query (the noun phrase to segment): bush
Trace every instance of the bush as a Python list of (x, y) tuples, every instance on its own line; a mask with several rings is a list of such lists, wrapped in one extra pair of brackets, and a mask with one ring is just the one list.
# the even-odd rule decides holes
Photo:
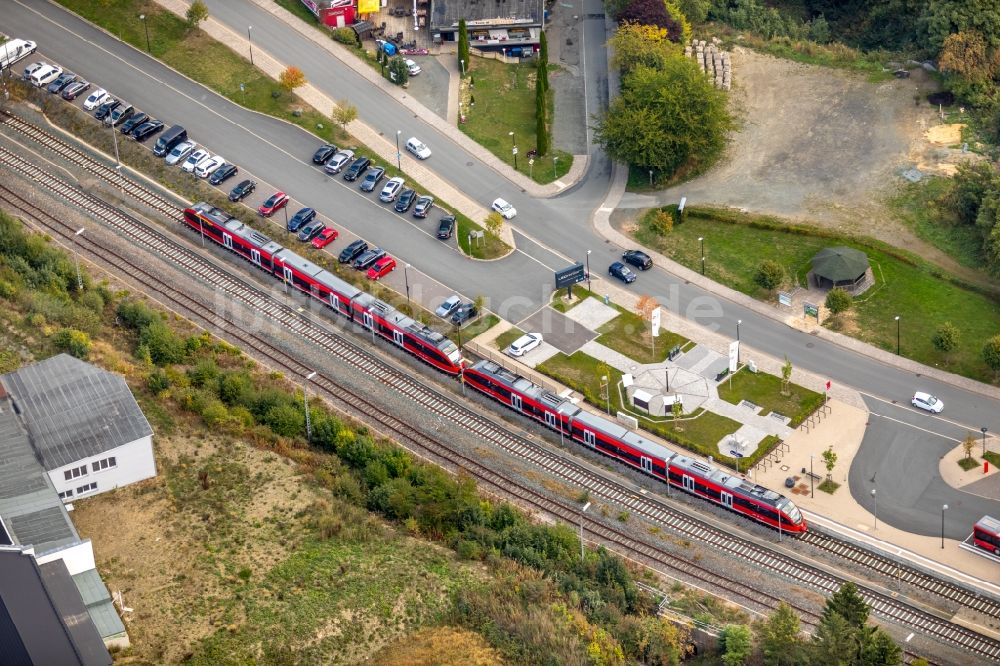
[(152, 362), (160, 366), (179, 363), (185, 359), (184, 343), (163, 321), (154, 321), (140, 331), (139, 345), (148, 349), (149, 357)]
[(54, 346), (61, 351), (68, 353), (77, 358), (84, 359), (88, 356), (91, 346), (91, 341), (89, 336), (85, 333), (75, 329), (65, 328), (57, 332), (53, 339)]
[(932, 342), (935, 348), (942, 352), (950, 352), (958, 347), (960, 334), (958, 328), (949, 322), (944, 322), (938, 329), (932, 337)]
[(848, 310), (853, 305), (853, 298), (847, 291), (839, 287), (835, 287), (828, 292), (825, 301), (826, 308), (835, 315)]
[(149, 375), (147, 378), (147, 386), (150, 391), (155, 394), (159, 394), (168, 389), (171, 384), (170, 379), (165, 371), (161, 368), (155, 368)]
[(785, 273), (784, 269), (780, 264), (773, 260), (765, 259), (759, 265), (754, 279), (757, 284), (768, 291), (772, 291), (779, 287), (783, 282), (785, 278)]
[(123, 301), (118, 307), (116, 312), (118, 320), (126, 327), (137, 331), (146, 327), (158, 318), (156, 313), (144, 303), (137, 301)]
[(351, 46), (358, 46), (358, 39), (353, 29), (348, 27), (342, 27), (334, 30), (333, 29), (332, 36), (334, 40), (340, 43)]
[(401, 56), (395, 56), (390, 60), (388, 68), (390, 80), (401, 86), (406, 84), (408, 80), (409, 72), (404, 60)]
[(984, 361), (989, 368), (995, 373), (1000, 373), (1000, 335), (994, 335), (984, 346), (982, 352)]

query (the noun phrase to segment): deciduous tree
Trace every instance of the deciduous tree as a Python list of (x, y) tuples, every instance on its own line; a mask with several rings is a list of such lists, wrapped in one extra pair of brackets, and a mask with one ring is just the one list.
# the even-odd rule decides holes
[(939, 60), (939, 66), (943, 72), (952, 73), (969, 81), (980, 81), (991, 76), (991, 62), (987, 48), (986, 41), (982, 34), (976, 31), (968, 31), (949, 35), (944, 41)]
[(762, 656), (765, 666), (805, 666), (808, 662), (808, 658), (804, 653), (803, 646), (800, 636), (800, 621), (793, 609), (783, 601), (779, 606), (769, 617), (761, 629), (760, 636)]
[(720, 646), (723, 651), (721, 658), (722, 662), (725, 666), (743, 666), (751, 656), (753, 649), (752, 638), (749, 627), (742, 625), (728, 625), (722, 630), (720, 638)]
[(949, 322), (945, 322), (940, 326), (932, 337), (932, 342), (935, 348), (945, 353), (950, 352), (958, 347), (960, 334), (958, 328)]
[(839, 287), (835, 287), (828, 292), (825, 301), (825, 306), (832, 313), (836, 315), (849, 309), (853, 303), (853, 299), (849, 293), (844, 289)]
[[(832, 480), (832, 472), (835, 467), (838, 458), (837, 454), (833, 450), (831, 446), (822, 452), (822, 456), (827, 472), (827, 479)], [(828, 608), (829, 606), (829, 600), (828, 602)]]
[(485, 220), (484, 225), (487, 234), (495, 238), (499, 238), (504, 222), (503, 217), (495, 211), (490, 213)]
[(664, 0), (630, 0), (618, 13), (616, 18), (619, 23), (632, 22), (656, 26), (665, 29), (670, 40), (674, 42), (680, 42), (683, 38), (683, 25), (670, 15)]
[(279, 83), (286, 91), (290, 93), (294, 90), (306, 84), (307, 82), (305, 75), (300, 69), (290, 64), (279, 76)]
[(668, 39), (666, 30), (653, 25), (646, 25), (634, 22), (624, 22), (618, 29), (608, 42), (612, 52), (612, 64), (620, 70), (624, 76), (637, 65), (645, 65), (653, 69), (662, 69), (670, 56), (676, 54), (679, 47)]
[(972, 458), (972, 452), (977, 442), (975, 435), (973, 433), (969, 432), (963, 440), (961, 444), (967, 460)]
[(776, 261), (769, 259), (764, 259), (758, 266), (754, 278), (756, 283), (763, 288), (769, 291), (775, 290), (784, 282), (785, 276), (784, 268)]
[(401, 86), (407, 83), (409, 75), (409, 71), (404, 59), (400, 56), (395, 56), (390, 60), (389, 64), (390, 80)]
[(338, 101), (332, 112), (332, 119), (343, 129), (357, 118), (358, 114), (357, 107), (350, 103), (346, 98)]
[(987, 341), (983, 348), (982, 353), (983, 359), (987, 366), (995, 373), (1000, 373), (1000, 335), (995, 335)]
[(194, 28), (209, 17), (209, 11), (207, 5), (203, 0), (194, 0), (188, 8), (185, 15), (187, 24), (190, 28)]

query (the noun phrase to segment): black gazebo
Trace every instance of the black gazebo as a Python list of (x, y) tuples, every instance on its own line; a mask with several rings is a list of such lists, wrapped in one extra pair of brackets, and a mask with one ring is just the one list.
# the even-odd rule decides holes
[(866, 254), (856, 249), (845, 247), (830, 247), (819, 251), (812, 259), (812, 270), (813, 282), (817, 288), (831, 289), (835, 287), (840, 287), (855, 295), (865, 291), (873, 282), (870, 266)]

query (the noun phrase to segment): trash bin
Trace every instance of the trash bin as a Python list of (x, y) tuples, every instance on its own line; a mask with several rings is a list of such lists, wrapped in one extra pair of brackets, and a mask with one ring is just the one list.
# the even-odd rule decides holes
[(609, 304), (609, 296), (606, 294), (603, 299), (604, 300), (604, 304), (607, 305)]

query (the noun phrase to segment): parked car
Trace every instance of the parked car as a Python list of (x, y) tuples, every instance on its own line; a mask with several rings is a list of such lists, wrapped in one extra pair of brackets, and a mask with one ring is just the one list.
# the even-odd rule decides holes
[(388, 203), (394, 201), (404, 186), (405, 182), (403, 178), (399, 177), (392, 177), (385, 185), (380, 192), (379, 199), (383, 202)]
[(653, 265), (651, 258), (644, 252), (637, 250), (629, 250), (624, 252), (622, 256), (624, 261), (627, 263), (637, 267), (641, 270), (649, 270)]
[(380, 248), (376, 247), (367, 250), (358, 256), (352, 264), (354, 269), (359, 270), (366, 270), (377, 261), (386, 255), (386, 252)]
[[(287, 230), (294, 233), (299, 231), (301, 227), (310, 223), (314, 220), (317, 214), (315, 210), (311, 208), (305, 207), (295, 213), (289, 220), (287, 226)], [(272, 197), (280, 195), (285, 196), (283, 193), (278, 193)], [(287, 196), (286, 201), (287, 204)]]
[(47, 85), (47, 89), (49, 93), (56, 94), (60, 93), (69, 85), (77, 80), (77, 76), (73, 73), (68, 71), (64, 71), (53, 81)]
[(413, 215), (416, 218), (426, 218), (432, 207), (435, 199), (427, 194), (416, 199)]
[(79, 80), (70, 84), (62, 91), (61, 95), (64, 100), (71, 101), (75, 100), (80, 95), (90, 89), (91, 85), (88, 81), (83, 80)]
[(109, 113), (104, 119), (104, 123), (106, 126), (115, 127), (127, 121), (134, 114), (134, 107), (130, 104), (123, 102)]
[(360, 186), (361, 191), (372, 192), (385, 175), (385, 168), (379, 166), (375, 166), (370, 169), (366, 175)]
[(354, 150), (342, 150), (338, 152), (325, 163), (324, 169), (327, 173), (334, 174), (339, 173), (349, 162), (353, 160), (354, 154)]
[(226, 163), (214, 171), (209, 179), (209, 183), (213, 185), (218, 185), (224, 182), (238, 173), (238, 169), (234, 164)]
[(360, 176), (366, 172), (371, 164), (370, 158), (362, 156), (355, 159), (350, 166), (345, 172), (343, 178), (346, 181), (355, 181)]
[(329, 144), (324, 144), (317, 149), (312, 157), (312, 161), (316, 164), (325, 164), (333, 155), (337, 153), (338, 149), (335, 145)]
[(943, 402), (939, 399), (932, 395), (924, 392), (916, 392), (913, 397), (911, 402), (913, 406), (934, 413), (941, 413), (943, 409)]
[(309, 222), (301, 226), (298, 231), (298, 239), (303, 242), (310, 242), (325, 226), (323, 222), (317, 219), (314, 219)]
[(189, 154), (189, 155), (181, 164), (181, 169), (189, 173), (193, 173), (195, 169), (202, 161), (210, 158), (211, 154), (206, 148), (198, 148)]
[(202, 161), (194, 168), (194, 174), (200, 178), (206, 178), (212, 174), (218, 168), (225, 164), (225, 159), (219, 155), (215, 155)]
[(150, 118), (148, 114), (142, 112), (138, 112), (131, 115), (121, 126), (119, 130), (123, 135), (128, 135), (132, 133), (136, 127), (150, 120)]
[[(287, 205), (289, 201), (289, 197), (284, 192), (278, 191), (271, 195), (258, 209), (258, 213), (265, 217), (269, 217), (279, 210)], [(312, 209), (303, 209), (298, 212), (301, 213), (306, 210)]]
[(28, 79), (31, 84), (39, 88), (46, 87), (53, 81), (59, 77), (62, 73), (62, 68), (58, 66), (45, 63), (42, 67), (37, 69), (32, 72)]
[(325, 227), (311, 241), (312, 245), (318, 249), (324, 248), (338, 237), (339, 233), (337, 230), (332, 227)]
[(341, 264), (353, 262), (355, 259), (368, 250), (368, 246), (366, 242), (362, 240), (355, 240), (343, 249), (339, 255), (338, 260)]
[(539, 333), (527, 333), (516, 340), (507, 348), (507, 353), (515, 357), (519, 357), (539, 346), (543, 341), (543, 336)]
[(431, 151), (425, 144), (415, 137), (412, 137), (406, 141), (406, 149), (419, 159), (424, 160), (431, 156)]
[(499, 213), (503, 218), (509, 220), (515, 217), (517, 213), (516, 209), (508, 202), (501, 198), (497, 198), (491, 205), (492, 210)]
[(419, 75), (422, 71), (421, 67), (417, 63), (411, 59), (406, 59), (404, 62), (407, 68), (409, 76), (415, 76)]
[(628, 284), (633, 283), (636, 279), (637, 275), (622, 262), (615, 262), (610, 265), (608, 271), (610, 276), (617, 278)]
[(384, 256), (376, 261), (367, 271), (367, 275), (368, 279), (377, 280), (383, 277), (396, 268), (396, 263), (395, 259), (389, 256)]
[(103, 121), (109, 114), (120, 106), (121, 106), (121, 101), (111, 98), (100, 105), (94, 113), (94, 117), (98, 120)]
[(395, 211), (399, 213), (406, 213), (413, 205), (417, 197), (415, 190), (407, 188), (402, 191), (397, 200), (394, 207)]
[(47, 64), (43, 62), (33, 62), (23, 69), (22, 80), (28, 81), (33, 73), (39, 70)]
[(452, 324), (459, 326), (472, 319), (478, 315), (478, 310), (474, 304), (470, 302), (467, 302), (460, 305), (453, 313), (451, 319)]
[(138, 126), (132, 133), (132, 137), (136, 142), (141, 142), (147, 139), (153, 135), (163, 130), (165, 126), (163, 122), (158, 120), (151, 120)]
[(442, 218), (439, 222), (437, 233), (437, 238), (444, 240), (449, 239), (452, 235), (454, 231), (456, 219), (454, 216), (449, 215)]
[(461, 303), (461, 299), (457, 294), (453, 294), (443, 301), (441, 305), (435, 310), (435, 315), (443, 319), (448, 319), (455, 311)]
[(230, 201), (237, 202), (242, 200), (255, 190), (256, 182), (249, 179), (245, 179), (236, 185), (230, 192), (228, 197)]
[(83, 108), (88, 111), (92, 111), (97, 107), (105, 102), (109, 95), (107, 91), (103, 89), (97, 89), (90, 94), (85, 100), (83, 104)]

